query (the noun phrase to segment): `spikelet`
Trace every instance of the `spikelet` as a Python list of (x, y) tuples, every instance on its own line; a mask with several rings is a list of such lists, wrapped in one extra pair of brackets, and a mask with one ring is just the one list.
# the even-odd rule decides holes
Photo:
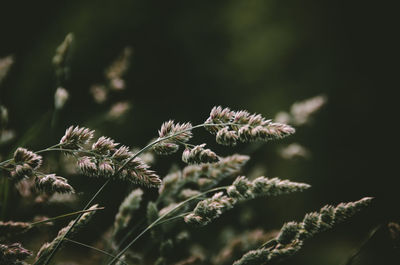
[(243, 255), (241, 259), (233, 263), (235, 265), (258, 265), (266, 263), (269, 259), (270, 251), (267, 249), (264, 248), (260, 249), (252, 250)]
[(263, 248), (247, 252), (241, 259), (233, 263), (233, 265), (250, 265), (267, 264), (267, 263), (283, 259), (292, 255), (301, 249), (302, 241), (297, 240), (286, 246), (281, 248), (269, 249)]
[(224, 108), (224, 109), (220, 106), (214, 106), (211, 111), (209, 117), (206, 121), (205, 124), (209, 125), (205, 127), (208, 131), (214, 134), (218, 133), (217, 132), (225, 127), (225, 125), (217, 125), (220, 124), (229, 123), (235, 114), (235, 112), (230, 110), (229, 108)]
[(14, 154), (14, 162), (18, 164), (26, 164), (28, 165), (34, 170), (38, 169), (42, 163), (42, 157), (33, 152), (28, 150), (24, 148), (17, 148), (17, 149)]
[(69, 93), (68, 92), (65, 88), (61, 87), (58, 87), (56, 90), (54, 97), (54, 103), (55, 109), (57, 109), (58, 110), (63, 108), (65, 104), (69, 97)]
[(333, 206), (327, 205), (322, 208), (319, 213), (314, 212), (306, 214), (302, 222), (301, 223), (293, 222), (289, 222), (284, 224), (280, 232), (272, 246), (262, 248), (248, 252), (240, 259), (233, 264), (236, 265), (265, 264), (272, 261), (290, 256), (294, 254), (300, 250), (305, 240), (318, 233), (322, 232), (351, 217), (356, 213), (367, 206), (373, 198), (367, 197), (355, 202), (341, 203), (335, 207)]
[(14, 60), (13, 56), (6, 56), (8, 57), (0, 58), (0, 86), (2, 82), (7, 75), (9, 70), (14, 62)]
[(303, 183), (292, 182), (287, 180), (282, 180), (275, 178), (270, 179), (263, 176), (257, 178), (252, 181), (249, 180), (243, 176), (239, 176), (227, 190), (228, 195), (236, 199), (241, 200), (252, 199), (261, 196), (273, 196), (300, 191), (310, 188), (310, 185)]
[(92, 149), (94, 152), (99, 153), (102, 158), (97, 158), (88, 156), (84, 156), (78, 159), (78, 166), (81, 172), (85, 175), (92, 177), (116, 178), (132, 182), (133, 183), (140, 184), (149, 187), (157, 187), (161, 184), (161, 180), (157, 175), (140, 157), (136, 157), (128, 162), (122, 169), (122, 167), (125, 163), (126, 159), (129, 159), (133, 156), (128, 147), (124, 146), (117, 148), (113, 140), (101, 136), (98, 141), (92, 145)]
[[(72, 227), (74, 221), (71, 221), (67, 226), (63, 228), (59, 231), (57, 236), (53, 239), (53, 241), (43, 244), (36, 256), (35, 263), (36, 265), (40, 265), (45, 264), (46, 260), (50, 256), (52, 252), (60, 242), (62, 243), (63, 239), (65, 236), (68, 230), (71, 230), (68, 234), (69, 237), (74, 234), (80, 229), (88, 223), (93, 215), (94, 215), (95, 211), (91, 211), (89, 212), (85, 212), (80, 218), (74, 226)], [(92, 206), (87, 210), (92, 210), (96, 209), (98, 206), (97, 204)]]
[(304, 158), (309, 158), (310, 156), (310, 152), (303, 146), (297, 143), (292, 143), (285, 147), (281, 149), (280, 149), (279, 153), (281, 157), (285, 159)]
[(108, 92), (107, 88), (103, 85), (97, 84), (95, 84), (90, 87), (90, 92), (95, 102), (99, 104), (104, 103), (107, 99)]
[(8, 245), (0, 244), (0, 264), (9, 265), (20, 265), (27, 264), (22, 261), (27, 258), (33, 254), (28, 250), (22, 247), (20, 243), (15, 243)]
[(292, 124), (296, 126), (302, 126), (309, 123), (314, 113), (316, 113), (320, 108), (326, 104), (327, 100), (326, 96), (322, 95), (320, 95), (298, 102), (296, 102), (292, 105), (289, 113), (284, 111), (280, 112), (276, 115), (275, 120), (282, 123), (287, 123)]
[(133, 156), (133, 154), (134, 153), (130, 152), (129, 147), (121, 145), (118, 149), (114, 150), (116, 151), (112, 154), (112, 159), (117, 160), (115, 161), (121, 162)]
[(212, 109), (209, 117), (205, 123), (207, 130), (216, 135), (216, 142), (223, 145), (235, 145), (239, 139), (241, 142), (262, 141), (267, 141), (273, 139), (280, 139), (292, 134), (296, 131), (291, 126), (281, 123), (272, 122), (271, 120), (267, 120), (259, 114), (251, 114), (245, 110), (239, 111), (232, 111), (228, 108), (223, 108), (219, 106)]
[(152, 170), (150, 170), (148, 165), (144, 163), (142, 159), (140, 157), (136, 157), (128, 163), (123, 171), (123, 175), (119, 176), (128, 180), (134, 183), (140, 184), (149, 187), (159, 187), (161, 183), (161, 180), (157, 174)]
[[(153, 150), (157, 153), (163, 155), (171, 154), (176, 152), (179, 148), (179, 143), (184, 143), (188, 141), (192, 136), (191, 130), (192, 126), (190, 123), (176, 124), (171, 120), (163, 123), (159, 132), (159, 136), (158, 140), (162, 140), (158, 143), (153, 146)], [(162, 139), (168, 137), (168, 139), (163, 140)]]
[(216, 265), (221, 264), (232, 264), (235, 258), (252, 249), (257, 247), (264, 242), (268, 241), (276, 236), (276, 231), (267, 232), (267, 233), (260, 229), (253, 229), (255, 230), (245, 231), (245, 232), (235, 236), (231, 235), (226, 237), (223, 242), (227, 242), (225, 247), (220, 250), (212, 259), (212, 264)]
[[(179, 203), (170, 203), (170, 204), (159, 210), (159, 211), (158, 215), (161, 216), (165, 214), (167, 214), (175, 208), (178, 204)], [(183, 208), (179, 209), (182, 210), (182, 209)], [(185, 207), (184, 205), (183, 207)]]
[(50, 174), (42, 176), (37, 176), (35, 179), (35, 186), (38, 191), (44, 192), (50, 194), (52, 194), (56, 192), (59, 193), (74, 193), (74, 191), (73, 187), (69, 185), (67, 179), (57, 176), (54, 174)]
[[(239, 173), (250, 158), (249, 156), (243, 155), (235, 154), (221, 159), (217, 162), (208, 164), (192, 165), (186, 166), (183, 170), (171, 173), (164, 177), (161, 185), (159, 189), (159, 193), (160, 195), (159, 200), (168, 204), (177, 200), (177, 197), (182, 188), (187, 184), (192, 183), (197, 183), (201, 191), (209, 189), (216, 186), (221, 181), (228, 177)], [(199, 178), (203, 176), (207, 178)]]
[(179, 145), (171, 142), (161, 142), (153, 146), (153, 150), (158, 154), (161, 155), (167, 155), (175, 153), (179, 150)]
[(366, 197), (358, 201), (346, 203), (341, 203), (335, 207), (333, 206), (327, 205), (322, 208), (319, 213), (311, 213), (305, 216), (302, 223), (300, 225), (302, 229), (299, 233), (300, 239), (305, 239), (310, 237), (317, 233), (322, 232), (333, 227), (336, 224), (342, 222), (351, 217), (364, 208), (370, 204), (373, 198), (369, 197)]
[(187, 147), (184, 151), (182, 155), (182, 161), (188, 164), (195, 164), (206, 163), (217, 162), (219, 159), (217, 155), (212, 151), (210, 149), (206, 149), (204, 148), (206, 144), (203, 144), (195, 146), (193, 148)]
[(225, 211), (230, 209), (234, 207), (235, 200), (223, 194), (223, 192), (218, 192), (210, 198), (200, 201), (195, 208), (192, 213), (189, 214), (184, 217), (185, 222), (189, 224), (195, 225), (199, 225), (203, 226), (208, 224), (214, 219), (218, 218)]
[(185, 200), (198, 195), (200, 194), (200, 191), (191, 189), (184, 189), (179, 193), (178, 198), (181, 200)]
[(229, 128), (227, 127), (225, 127), (223, 128), (217, 132), (216, 137), (216, 142), (222, 145), (231, 146), (237, 145), (236, 144), (239, 137), (237, 134), (237, 132), (233, 130), (229, 130)]
[(4, 126), (5, 127), (8, 123), (9, 116), (8, 111), (8, 110), (5, 106), (1, 105), (0, 106), (0, 127), (2, 130)]
[(25, 232), (33, 227), (29, 224), (31, 223), (23, 222), (18, 222), (8, 221), (6, 222), (0, 221), (0, 239), (2, 236), (9, 235), (13, 235), (13, 236), (20, 233)]
[(127, 227), (132, 217), (132, 213), (136, 210), (139, 209), (142, 198), (143, 192), (140, 188), (133, 190), (124, 200), (121, 204), (119, 208), (119, 210), (115, 218), (113, 229), (113, 234), (115, 235)]
[(87, 128), (81, 127), (75, 126), (77, 127), (71, 126), (66, 130), (65, 134), (60, 141), (60, 144), (62, 148), (76, 150), (81, 148), (90, 141), (93, 137), (94, 131)]
[(14, 164), (6, 165), (9, 167), (10, 173), (11, 178), (17, 183), (23, 179), (28, 178), (34, 175), (34, 171), (40, 167), (42, 163), (42, 157), (33, 152), (28, 150), (24, 148), (19, 147), (14, 153), (13, 161), (14, 159)]
[(227, 157), (222, 158), (216, 163), (210, 164), (208, 167), (207, 176), (213, 181), (204, 185), (200, 185), (200, 189), (203, 190), (211, 188), (216, 186), (220, 182), (226, 178), (233, 175), (238, 174), (246, 164), (249, 161), (250, 157), (246, 155), (234, 154)]
[(114, 143), (114, 142), (115, 141), (110, 138), (102, 136), (92, 145), (92, 151), (98, 153), (102, 155), (108, 155), (113, 152), (114, 152), (118, 143)]
[(89, 176), (98, 176), (97, 162), (96, 159), (88, 156), (84, 156), (78, 159), (78, 166), (80, 170), (84, 175)]
[(277, 238), (277, 242), (278, 242), (283, 245), (286, 245), (298, 238), (298, 232), (301, 227), (297, 222), (293, 222), (293, 221), (284, 224)]
[(56, 52), (52, 60), (53, 64), (57, 67), (61, 67), (65, 64), (68, 53), (69, 50), (73, 41), (74, 37), (72, 33), (68, 33), (70, 34), (67, 34), (63, 42), (57, 47)]
[(262, 196), (274, 196), (287, 193), (302, 191), (310, 187), (308, 184), (292, 182), (285, 180), (283, 181), (276, 178), (270, 179), (263, 177), (259, 177), (252, 181), (247, 180), (244, 176), (241, 176), (236, 179), (232, 185), (227, 188), (227, 195), (223, 195), (222, 191), (210, 198), (199, 202), (193, 211), (193, 212), (185, 216), (185, 222), (196, 225), (206, 225), (214, 219), (219, 217), (222, 213), (232, 208), (237, 203), (249, 199), (251, 199)]
[(106, 71), (104, 76), (108, 79), (109, 83), (109, 87), (114, 90), (123, 90), (125, 87), (125, 82), (123, 78), (124, 73), (125, 74), (129, 67), (129, 61), (132, 54), (132, 48), (128, 47), (126, 47), (119, 56), (110, 66)]
[(291, 107), (290, 113), (292, 116), (292, 123), (299, 126), (309, 122), (311, 115), (318, 111), (325, 104), (327, 100), (325, 96), (321, 95), (319, 95), (314, 97), (303, 101), (294, 103)]
[(107, 114), (107, 119), (112, 120), (112, 121), (117, 120), (125, 116), (132, 106), (131, 105), (128, 101), (120, 101), (122, 102), (118, 102), (111, 106), (110, 109)]
[(168, 204), (174, 201), (174, 196), (178, 194), (179, 190), (184, 186), (186, 182), (183, 178), (182, 173), (182, 171), (177, 171), (167, 175), (163, 178), (160, 186), (158, 191), (159, 193), (159, 200), (164, 202)]
[(112, 160), (107, 158), (105, 158), (98, 162), (98, 174), (103, 177), (109, 178), (113, 176), (115, 172), (114, 165)]

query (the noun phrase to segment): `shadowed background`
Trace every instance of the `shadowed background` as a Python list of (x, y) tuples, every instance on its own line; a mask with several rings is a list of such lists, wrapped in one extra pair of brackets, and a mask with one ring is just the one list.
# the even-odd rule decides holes
[[(381, 125), (390, 113), (384, 88), (392, 86), (391, 57), (395, 46), (391, 39), (393, 28), (388, 10), (371, 3), (358, 1), (337, 1), (328, 3), (321, 1), (131, 1), (82, 1), (27, 3), (22, 6), (17, 2), (2, 3), (0, 58), (13, 53), (16, 62), (0, 89), (0, 102), (8, 108), (10, 115), (10, 125), (17, 133), (17, 138), (25, 136), (23, 145), (36, 150), (58, 142), (66, 127), (73, 124), (88, 126), (129, 146), (143, 146), (154, 136), (163, 121), (170, 119), (200, 123), (206, 119), (212, 106), (219, 105), (260, 113), (272, 119), (278, 111), (289, 109), (293, 102), (321, 94), (327, 95), (328, 103), (314, 118), (311, 126), (300, 127), (296, 135), (280, 142), (265, 144), (253, 154), (252, 163), (264, 166), (268, 175), (310, 183), (313, 188), (303, 193), (270, 200), (257, 200), (256, 220), (245, 225), (267, 229), (280, 228), (282, 222), (301, 219), (304, 213), (318, 209), (323, 205), (355, 200), (365, 196), (376, 196), (375, 203), (367, 210), (339, 227), (308, 242), (299, 254), (288, 260), (285, 264), (343, 264), (371, 230), (379, 224), (399, 220), (399, 198), (394, 173), (390, 170), (386, 147), (391, 144), (388, 137), (392, 129)], [(110, 105), (95, 103), (88, 90), (92, 84), (102, 82), (104, 70), (126, 45), (133, 48), (131, 65), (125, 77), (127, 89), (114, 95), (113, 101), (129, 100), (133, 107), (121, 122), (113, 122), (102, 119)], [(69, 65), (70, 71), (65, 86), (71, 95), (67, 105), (58, 114), (55, 125), (51, 127), (51, 121), (56, 83), (51, 61), (55, 50), (68, 32), (74, 32), (75, 39)], [(299, 142), (310, 150), (313, 156), (308, 160), (287, 161), (279, 157), (276, 151), (280, 144)], [(98, 199), (99, 203), (108, 205), (108, 217), (104, 217), (104, 222), (98, 221), (100, 228), (109, 225), (118, 204), (124, 195), (123, 186), (117, 184)], [(71, 184), (78, 183), (84, 202), (102, 184), (101, 180), (73, 180)], [(159, 158), (155, 167), (163, 176), (178, 156)], [(368, 255), (389, 262), (386, 245), (379, 244)], [(221, 226), (234, 225), (228, 214), (198, 237), (204, 236)], [(25, 216), (18, 209), (12, 207), (12, 201), (8, 204), (6, 220)], [(222, 154), (240, 152), (246, 145), (233, 150), (212, 145)], [(2, 148), (2, 153), (11, 152), (18, 142)], [(199, 140), (205, 137), (209, 143), (214, 140), (206, 134), (198, 131)], [(359, 264), (376, 264), (372, 259)], [(248, 203), (237, 211), (250, 207)]]

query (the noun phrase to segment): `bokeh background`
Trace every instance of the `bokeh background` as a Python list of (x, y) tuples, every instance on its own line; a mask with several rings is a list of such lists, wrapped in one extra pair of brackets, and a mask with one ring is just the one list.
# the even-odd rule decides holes
[[(18, 144), (37, 150), (58, 142), (66, 127), (73, 124), (88, 126), (127, 145), (141, 147), (156, 135), (161, 123), (169, 119), (199, 123), (206, 119), (212, 106), (219, 105), (256, 112), (272, 118), (280, 111), (289, 109), (292, 103), (322, 94), (328, 98), (328, 103), (314, 117), (311, 124), (298, 128), (296, 135), (280, 142), (266, 144), (256, 150), (249, 168), (255, 165), (262, 166), (268, 176), (277, 176), (311, 184), (313, 188), (303, 193), (270, 200), (260, 200), (253, 206), (246, 204), (239, 210), (256, 209), (255, 219), (243, 226), (276, 229), (285, 221), (300, 220), (305, 212), (315, 210), (328, 203), (357, 200), (365, 196), (373, 196), (377, 198), (370, 208), (343, 225), (308, 242), (300, 253), (282, 264), (344, 264), (348, 258), (376, 226), (399, 220), (399, 190), (392, 161), (398, 154), (389, 156), (395, 129), (388, 121), (397, 121), (389, 117), (394, 109), (389, 102), (390, 97), (385, 88), (393, 88), (394, 67), (392, 67), (395, 29), (389, 7), (363, 1), (237, 1), (161, 1), (116, 0), (112, 1), (48, 1), (20, 3), (14, 0), (1, 4), (1, 24), (0, 58), (12, 54), (16, 62), (0, 89), (0, 102), (8, 108), (10, 116), (9, 127), (14, 129), (19, 140), (2, 147), (2, 154), (10, 153)], [(108, 103), (96, 104), (89, 90), (93, 84), (104, 82), (104, 70), (127, 45), (133, 48), (130, 67), (125, 76), (126, 90), (111, 95)], [(53, 117), (55, 91), (57, 86), (52, 59), (56, 48), (70, 31), (75, 38), (69, 64), (69, 75), (64, 85), (71, 95), (66, 106)], [(382, 235), (364, 250), (359, 264), (399, 264), (398, 251), (390, 248), (390, 238), (382, 227)], [(124, 185), (116, 184), (97, 200), (108, 208), (96, 227), (100, 230), (110, 224), (117, 206), (124, 194)], [(298, 141), (311, 152), (311, 159), (285, 160), (278, 155), (279, 146)], [(128, 99), (132, 107), (124, 118), (113, 122), (105, 118), (111, 102)], [(79, 183), (82, 203), (102, 184), (100, 180), (71, 179), (72, 183)], [(16, 207), (10, 200), (3, 219), (25, 218), (30, 214)], [(179, 157), (159, 158), (155, 168), (162, 176)], [(246, 145), (231, 149), (210, 145), (223, 154), (246, 151)], [(235, 225), (228, 215), (210, 228), (210, 232), (223, 226)], [(214, 140), (205, 133), (198, 132), (199, 139)], [(51, 209), (40, 209), (45, 214), (56, 215)], [(83, 250), (73, 249), (78, 256)], [(209, 236), (204, 229), (202, 236)], [(85, 236), (93, 237), (93, 231)]]

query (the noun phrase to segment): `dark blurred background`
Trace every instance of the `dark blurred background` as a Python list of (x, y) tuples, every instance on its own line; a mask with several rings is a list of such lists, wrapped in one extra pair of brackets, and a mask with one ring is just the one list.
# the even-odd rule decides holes
[[(305, 212), (315, 210), (328, 203), (357, 200), (365, 196), (377, 197), (374, 204), (367, 210), (336, 229), (309, 242), (300, 254), (289, 260), (286, 264), (343, 264), (373, 228), (389, 221), (399, 221), (399, 190), (392, 161), (398, 156), (392, 139), (396, 132), (392, 124), (395, 107), (389, 103), (392, 98), (388, 92), (394, 88), (396, 62), (393, 55), (397, 47), (393, 39), (398, 31), (392, 9), (383, 3), (359, 1), (282, 1), (272, 0), (238, 1), (160, 1), (116, 0), (112, 1), (48, 1), (34, 2), (3, 1), (0, 5), (0, 58), (14, 54), (15, 64), (0, 88), (0, 102), (9, 109), (10, 125), (17, 133), (17, 139), (29, 133), (23, 145), (36, 150), (57, 142), (67, 126), (74, 124), (92, 126), (100, 132), (130, 146), (144, 146), (156, 133), (162, 122), (171, 118), (180, 121), (191, 121), (195, 124), (205, 121), (212, 106), (219, 105), (260, 113), (272, 119), (278, 111), (290, 109), (291, 103), (321, 94), (327, 96), (328, 102), (314, 118), (311, 125), (299, 128), (296, 135), (279, 143), (266, 144), (254, 153), (254, 163), (262, 164), (267, 170), (267, 176), (277, 176), (311, 184), (313, 188), (303, 193), (272, 200), (265, 208), (257, 206), (259, 210), (265, 211), (252, 226), (266, 228), (279, 228), (284, 221), (300, 220)], [(115, 123), (100, 119), (110, 105), (95, 103), (89, 91), (91, 85), (104, 81), (104, 70), (127, 45), (133, 49), (131, 65), (125, 77), (127, 89), (114, 95), (113, 101), (129, 100), (133, 107), (122, 122)], [(69, 76), (64, 85), (71, 96), (65, 107), (58, 113), (56, 125), (52, 127), (49, 113), (53, 110), (54, 93), (57, 86), (51, 61), (56, 48), (70, 31), (75, 37), (69, 67)], [(312, 152), (311, 159), (288, 161), (281, 158), (274, 151), (279, 145), (298, 141)], [(170, 158), (158, 158), (157, 170), (163, 174), (167, 173), (171, 161), (177, 160), (177, 156)], [(387, 264), (391, 261), (378, 247), (374, 247), (368, 254)], [(96, 189), (87, 181), (80, 191), (90, 196)], [(217, 149), (223, 153), (240, 152), (244, 145), (234, 150), (223, 148)], [(8, 219), (20, 215), (17, 209), (8, 209)], [(98, 200), (102, 202), (115, 191), (111, 188)], [(5, 147), (4, 152), (11, 152), (15, 145)]]

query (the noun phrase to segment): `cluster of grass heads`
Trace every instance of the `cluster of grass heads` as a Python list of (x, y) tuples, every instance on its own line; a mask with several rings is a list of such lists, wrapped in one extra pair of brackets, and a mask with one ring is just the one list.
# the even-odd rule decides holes
[[(290, 112), (280, 112), (274, 121), (256, 113), (215, 106), (203, 123), (193, 125), (189, 122), (180, 123), (170, 120), (162, 124), (157, 137), (141, 149), (130, 148), (106, 136), (96, 136), (95, 130), (79, 126), (72, 126), (66, 129), (58, 143), (38, 151), (29, 150), (24, 147), (17, 147), (10, 159), (1, 159), (0, 165), (2, 186), (2, 208), (6, 202), (6, 180), (19, 190), (22, 198), (34, 194), (44, 202), (59, 195), (59, 200), (67, 200), (78, 191), (85, 192), (78, 187), (73, 187), (68, 181), (68, 176), (57, 176), (50, 166), (43, 166), (44, 156), (51, 152), (60, 152), (65, 158), (63, 163), (72, 167), (71, 173), (93, 178), (102, 178), (104, 182), (82, 209), (54, 217), (30, 222), (0, 221), (0, 264), (22, 264), (45, 265), (55, 261), (55, 256), (66, 242), (96, 251), (102, 255), (101, 264), (187, 264), (266, 264), (284, 259), (298, 252), (308, 239), (351, 217), (370, 203), (372, 198), (367, 197), (354, 202), (342, 203), (336, 206), (326, 205), (318, 211), (306, 214), (302, 221), (285, 223), (279, 231), (245, 231), (228, 242), (222, 251), (206, 251), (197, 244), (192, 232), (201, 229), (212, 241), (215, 236), (203, 228), (238, 205), (260, 197), (267, 197), (305, 191), (310, 188), (309, 184), (263, 176), (245, 177), (244, 167), (250, 157), (246, 155), (234, 154), (224, 157), (206, 147), (206, 143), (194, 144), (192, 139), (196, 130), (203, 128), (215, 137), (215, 142), (221, 145), (230, 146), (252, 142), (268, 142), (282, 139), (295, 133), (295, 129), (289, 124), (300, 126), (307, 122), (311, 114), (318, 110), (326, 100), (322, 95), (309, 100), (294, 104)], [(131, 190), (120, 205), (113, 224), (108, 231), (104, 231), (102, 248), (76, 241), (72, 238), (83, 229), (90, 229), (91, 218), (104, 208), (94, 202), (105, 188), (115, 182), (127, 182)], [(104, 84), (92, 86), (91, 91), (95, 101), (102, 102), (110, 92), (125, 89), (124, 74), (129, 65), (130, 48), (126, 48), (121, 55), (106, 71)], [(51, 241), (45, 242), (37, 251), (26, 250), (15, 237), (52, 221), (75, 216)], [(68, 90), (63, 87), (68, 71), (67, 57), (74, 36), (70, 33), (58, 48), (53, 59), (58, 84), (55, 94), (55, 110), (61, 110), (69, 97)], [(170, 155), (182, 151), (181, 160), (187, 166), (175, 170), (163, 177), (153, 170), (154, 156)], [(13, 135), (7, 127), (7, 109), (1, 106), (1, 143), (10, 141)], [(287, 157), (305, 156), (308, 152), (297, 143), (282, 150), (282, 155)], [(110, 117), (119, 117), (129, 108), (129, 104), (121, 102), (110, 110)], [(12, 64), (12, 58), (8, 57), (0, 60), (0, 83)], [(149, 199), (146, 194), (151, 189), (158, 189), (158, 197)], [(149, 231), (148, 243), (137, 243)]]

